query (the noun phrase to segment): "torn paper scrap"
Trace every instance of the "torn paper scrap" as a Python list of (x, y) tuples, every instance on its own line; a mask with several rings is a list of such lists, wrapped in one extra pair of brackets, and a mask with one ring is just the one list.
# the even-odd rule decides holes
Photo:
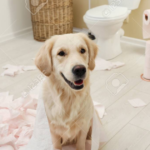
[(6, 76), (4, 75), (8, 76), (12, 76), (13, 77), (17, 75), (25, 72), (26, 71), (31, 71), (36, 69), (36, 67), (34, 66), (17, 66), (8, 64), (4, 66), (3, 65), (3, 69), (5, 69), (5, 71), (0, 75), (2, 76)]
[(125, 63), (121, 62), (113, 62), (107, 61), (98, 57), (97, 57), (95, 61), (95, 69), (93, 70), (110, 70), (115, 69), (121, 67), (125, 65)]
[(25, 71), (29, 71), (37, 69), (36, 68), (36, 66), (24, 66), (23, 69)]
[(100, 103), (93, 101), (93, 103), (98, 114), (101, 119), (106, 115), (105, 108), (105, 106), (104, 106)]
[(2, 68), (7, 69), (0, 75), (2, 76), (6, 75), (10, 76), (14, 76), (18, 74), (23, 73), (22, 66), (15, 66), (11, 65), (7, 65)]
[(128, 100), (131, 105), (136, 108), (145, 106), (146, 105), (147, 105), (144, 101), (138, 98), (135, 99), (129, 100)]

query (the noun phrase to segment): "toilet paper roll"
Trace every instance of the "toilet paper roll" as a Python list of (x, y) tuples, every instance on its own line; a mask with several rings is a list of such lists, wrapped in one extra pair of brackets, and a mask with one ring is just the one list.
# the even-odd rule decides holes
[(150, 38), (150, 8), (149, 10), (145, 10), (143, 16), (143, 38), (146, 39)]
[(144, 76), (143, 74), (144, 78), (149, 79), (150, 79), (150, 41), (147, 41), (146, 44), (146, 50), (145, 54), (146, 54), (145, 59), (145, 63), (144, 72)]
[(145, 53), (146, 57), (150, 57), (150, 41), (147, 41), (146, 44), (146, 49)]
[(145, 60), (145, 66), (146, 68), (150, 68), (150, 57), (146, 57)]
[(150, 25), (150, 10), (145, 10), (143, 16), (143, 21), (145, 25)]
[(146, 68), (145, 66), (144, 73), (144, 78), (150, 80), (150, 68)]

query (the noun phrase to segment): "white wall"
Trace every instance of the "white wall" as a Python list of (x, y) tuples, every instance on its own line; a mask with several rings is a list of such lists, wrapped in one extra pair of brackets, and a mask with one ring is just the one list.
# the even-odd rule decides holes
[(22, 33), (29, 31), (29, 28), (31, 31), (31, 16), (30, 12), (26, 9), (25, 0), (1, 0), (0, 3), (0, 40), (7, 38), (9, 38), (13, 36), (16, 36)]

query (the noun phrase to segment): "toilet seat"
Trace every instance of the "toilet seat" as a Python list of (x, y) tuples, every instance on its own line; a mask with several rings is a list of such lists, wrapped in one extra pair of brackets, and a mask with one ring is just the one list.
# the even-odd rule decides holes
[(86, 12), (85, 16), (87, 19), (94, 20), (108, 21), (113, 20), (120, 19), (126, 16), (132, 11), (128, 10), (128, 8), (124, 7), (115, 6), (109, 5), (104, 5), (102, 6), (96, 7), (91, 9)]

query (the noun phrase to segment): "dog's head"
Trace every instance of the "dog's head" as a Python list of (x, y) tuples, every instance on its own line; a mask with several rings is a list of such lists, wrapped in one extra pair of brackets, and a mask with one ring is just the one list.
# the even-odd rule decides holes
[(47, 76), (49, 76), (53, 73), (58, 80), (59, 81), (64, 80), (61, 82), (65, 83), (64, 82), (70, 87), (75, 90), (79, 90), (83, 89), (84, 85), (84, 83), (89, 73), (89, 70), (93, 70), (95, 66), (95, 58), (97, 54), (97, 48), (96, 44), (92, 41), (85, 35), (81, 33), (77, 34), (69, 34), (57, 36), (55, 36), (45, 42), (44, 46), (41, 49), (37, 55), (35, 61), (36, 66), (38, 67), (41, 72)]

